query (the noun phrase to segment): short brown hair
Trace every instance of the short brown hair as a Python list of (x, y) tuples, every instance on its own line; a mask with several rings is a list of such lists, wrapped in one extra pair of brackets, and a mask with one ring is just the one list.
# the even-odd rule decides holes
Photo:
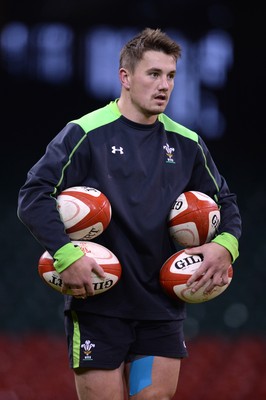
[(128, 68), (129, 70), (134, 71), (136, 64), (142, 59), (144, 52), (151, 50), (156, 51), (160, 51), (164, 53), (172, 56), (177, 61), (181, 56), (181, 47), (164, 32), (163, 32), (158, 28), (156, 29), (146, 28), (138, 34), (125, 44), (120, 53), (120, 68)]

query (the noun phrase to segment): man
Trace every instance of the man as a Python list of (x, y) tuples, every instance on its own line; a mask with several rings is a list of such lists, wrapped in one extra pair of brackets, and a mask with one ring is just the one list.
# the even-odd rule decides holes
[[(167, 217), (174, 201), (183, 191), (194, 190), (203, 192), (215, 199), (221, 208), (221, 222), (218, 233), (212, 242), (190, 250), (191, 254), (202, 253), (204, 260), (199, 271), (194, 273), (189, 282), (193, 291), (199, 290), (211, 277), (213, 282), (205, 290), (210, 291), (216, 286), (222, 286), (228, 282), (227, 269), (238, 256), (238, 242), (241, 232), (241, 220), (235, 195), (229, 191), (226, 181), (220, 174), (203, 140), (195, 133), (168, 118), (164, 113), (174, 86), (177, 62), (181, 54), (180, 46), (159, 29), (146, 28), (121, 49), (119, 75), (121, 83), (121, 96), (103, 107), (67, 124), (48, 145), (45, 154), (30, 170), (26, 181), (19, 193), (18, 212), (19, 217), (45, 249), (54, 257), (54, 264), (63, 281), (63, 292), (70, 288), (75, 291), (76, 296), (65, 296), (65, 326), (68, 343), (70, 365), (73, 370), (79, 400), (123, 400), (126, 392), (132, 400), (170, 400), (176, 391), (181, 361), (188, 354), (184, 343), (183, 322), (186, 315), (185, 304), (181, 301), (170, 299), (163, 291), (159, 283), (159, 273), (162, 263), (176, 251), (167, 229)], [(57, 211), (55, 198), (62, 190), (73, 186), (89, 186), (101, 190), (108, 198), (112, 206), (112, 219), (108, 227), (95, 241), (109, 248), (118, 258), (123, 268), (122, 277), (115, 287), (103, 294), (94, 297), (91, 279), (91, 270), (104, 278), (104, 271), (94, 260), (83, 255), (82, 250), (72, 244)], [(171, 163), (169, 163), (166, 151), (168, 147), (174, 149)], [(91, 351), (89, 360), (84, 355), (84, 348), (89, 346)]]

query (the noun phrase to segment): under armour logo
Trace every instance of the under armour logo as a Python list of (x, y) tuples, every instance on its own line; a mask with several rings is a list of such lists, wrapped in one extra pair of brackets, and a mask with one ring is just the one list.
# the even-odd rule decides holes
[(123, 147), (119, 146), (121, 147), (117, 148), (114, 146), (112, 146), (112, 153), (115, 154), (117, 152), (121, 153), (119, 154), (124, 154)]

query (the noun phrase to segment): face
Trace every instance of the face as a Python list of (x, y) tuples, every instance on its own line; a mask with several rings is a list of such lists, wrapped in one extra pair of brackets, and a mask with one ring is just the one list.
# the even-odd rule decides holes
[(131, 110), (135, 117), (134, 119), (151, 119), (150, 123), (156, 120), (157, 115), (164, 111), (169, 101), (174, 85), (174, 79), (176, 71), (176, 62), (173, 57), (162, 52), (156, 51), (149, 51), (145, 52), (142, 60), (137, 65), (133, 74), (124, 69), (125, 75), (125, 84), (123, 84), (127, 91), (130, 102)]

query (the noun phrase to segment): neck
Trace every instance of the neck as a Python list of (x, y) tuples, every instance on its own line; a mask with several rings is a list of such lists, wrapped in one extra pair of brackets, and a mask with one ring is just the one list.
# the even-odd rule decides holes
[(117, 104), (120, 111), (123, 116), (132, 121), (141, 124), (154, 124), (157, 119), (158, 115), (145, 114), (135, 107), (134, 106), (130, 101), (131, 100), (126, 100), (121, 96), (118, 101)]

